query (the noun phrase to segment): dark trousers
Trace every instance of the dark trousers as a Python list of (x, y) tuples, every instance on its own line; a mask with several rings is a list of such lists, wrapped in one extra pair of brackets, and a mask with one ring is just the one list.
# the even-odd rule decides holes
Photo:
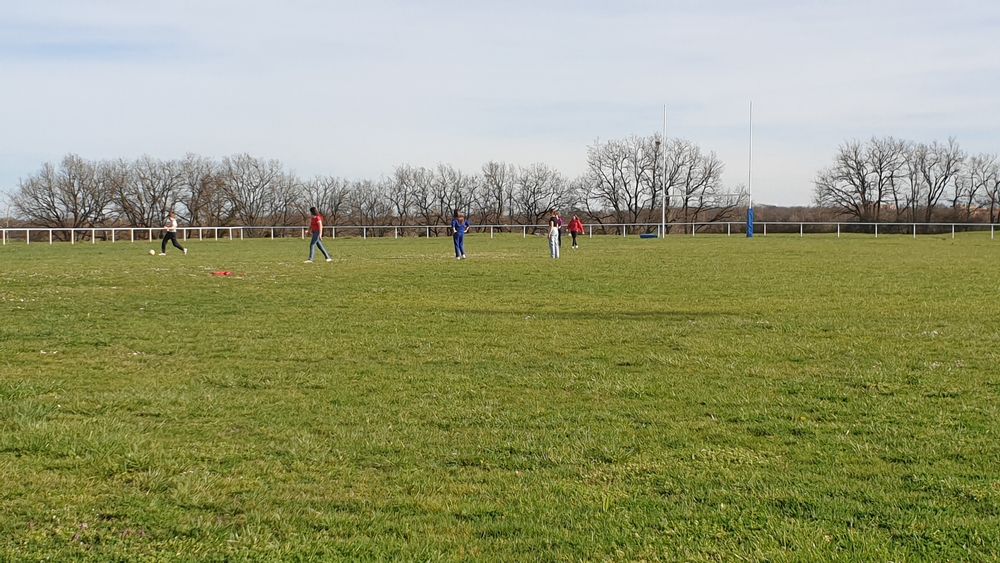
[(166, 247), (168, 240), (172, 242), (173, 246), (183, 251), (183, 247), (179, 243), (175, 232), (171, 232), (167, 231), (164, 234), (161, 245), (161, 253), (165, 253)]
[(572, 241), (572, 245), (573, 247), (577, 247), (578, 246), (577, 241), (577, 235), (579, 235), (575, 232), (571, 232)]

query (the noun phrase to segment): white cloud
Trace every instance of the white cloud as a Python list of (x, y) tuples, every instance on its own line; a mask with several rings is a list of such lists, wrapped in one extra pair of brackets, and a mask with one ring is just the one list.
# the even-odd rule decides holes
[(379, 176), (401, 162), (429, 165), (446, 161), (473, 171), (486, 159), (551, 163), (570, 175), (584, 171), (585, 146), (595, 139), (659, 131), (663, 103), (670, 109), (669, 134), (692, 139), (726, 160), (729, 183), (746, 181), (746, 100), (755, 99), (755, 185), (759, 202), (802, 204), (811, 200), (811, 179), (845, 138), (893, 135), (923, 140), (955, 136), (974, 151), (997, 151), (983, 131), (995, 131), (1000, 121), (995, 40), (1000, 8), (971, 1), (952, 3), (950, 10), (931, 2), (526, 2), (498, 3), (445, 1), (429, 2), (76, 2), (43, 0), (12, 7), (0, 34), (0, 60), (6, 84), (0, 114), (7, 133), (0, 141), (0, 186), (9, 187), (38, 166), (20, 167), (29, 158), (59, 159), (67, 151), (98, 159), (147, 153), (170, 159), (191, 151), (213, 157), (245, 151), (286, 162), (303, 175)]

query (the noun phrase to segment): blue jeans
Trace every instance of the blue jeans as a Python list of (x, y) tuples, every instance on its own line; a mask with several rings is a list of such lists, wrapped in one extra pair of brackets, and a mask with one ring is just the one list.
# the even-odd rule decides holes
[(465, 255), (464, 248), (464, 234), (456, 234), (453, 235), (455, 250), (456, 257), (459, 258)]
[(319, 231), (311, 233), (311, 238), (309, 250), (309, 260), (314, 260), (315, 254), (315, 249), (318, 247), (326, 259), (330, 259), (330, 256), (322, 242)]

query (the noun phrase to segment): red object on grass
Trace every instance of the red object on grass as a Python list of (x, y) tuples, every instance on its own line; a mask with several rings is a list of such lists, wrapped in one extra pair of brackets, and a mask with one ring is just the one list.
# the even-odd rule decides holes
[(232, 272), (228, 271), (217, 271), (212, 273), (213, 276), (222, 277), (227, 277), (232, 275)]

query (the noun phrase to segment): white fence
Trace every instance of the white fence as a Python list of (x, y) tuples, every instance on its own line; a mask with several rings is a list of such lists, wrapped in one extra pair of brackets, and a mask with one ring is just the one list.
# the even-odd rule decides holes
[[(801, 238), (808, 234), (835, 234), (839, 238), (842, 234), (895, 235), (907, 235), (915, 238), (920, 234), (949, 235), (954, 238), (957, 232), (984, 232), (989, 230), (991, 240), (995, 239), (996, 224), (976, 223), (869, 223), (847, 222), (790, 222), (756, 221), (755, 235), (766, 237), (770, 228), (771, 234), (798, 234)], [(3, 245), (10, 243), (49, 243), (62, 242), (95, 244), (100, 240), (107, 242), (138, 242), (159, 240), (162, 230), (158, 228), (133, 227), (45, 228), (0, 228), (0, 239)], [(661, 223), (592, 223), (584, 225), (586, 236), (605, 235), (623, 236), (685, 236), (712, 235), (741, 236), (745, 234), (745, 222), (675, 222), (666, 224), (666, 233), (662, 233)], [(306, 228), (299, 226), (233, 226), (229, 227), (177, 227), (182, 240), (231, 240), (249, 238), (306, 238)], [(338, 225), (324, 227), (324, 234), (335, 238), (339, 236), (359, 236), (363, 239), (412, 236), (440, 236), (446, 232), (448, 225)], [(491, 238), (501, 233), (521, 234), (523, 238), (545, 229), (547, 225), (474, 225), (471, 231), (489, 234)]]

